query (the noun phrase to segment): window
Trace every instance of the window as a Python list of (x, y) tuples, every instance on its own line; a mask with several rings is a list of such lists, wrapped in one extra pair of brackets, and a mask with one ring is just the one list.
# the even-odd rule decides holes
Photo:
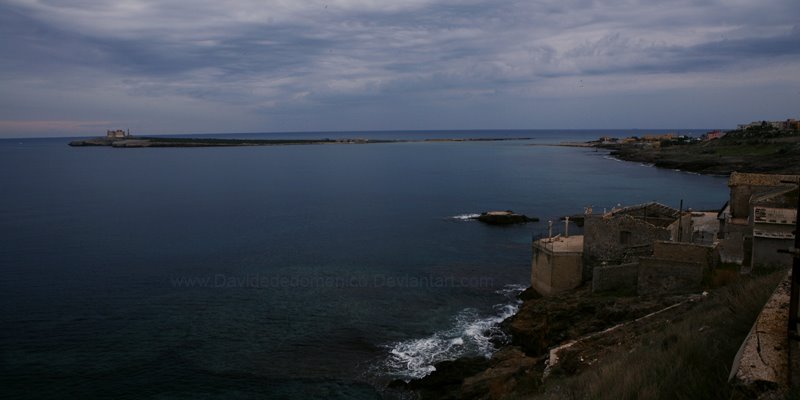
[(632, 233), (629, 231), (620, 231), (619, 242), (622, 245), (626, 245), (630, 244), (631, 240)]

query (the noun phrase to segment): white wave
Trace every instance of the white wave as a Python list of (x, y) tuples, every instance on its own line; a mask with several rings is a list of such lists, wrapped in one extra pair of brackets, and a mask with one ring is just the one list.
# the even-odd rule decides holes
[(617, 158), (611, 156), (605, 155), (607, 156), (603, 156), (604, 159), (616, 161), (620, 162), (624, 161)]
[(655, 164), (651, 163), (641, 163), (638, 165), (645, 167), (654, 167)]
[(465, 221), (472, 220), (480, 216), (480, 214), (476, 214), (473, 213), (469, 214), (463, 214), (450, 217), (453, 219)]
[(454, 319), (453, 326), (449, 329), (437, 332), (428, 337), (403, 341), (390, 345), (390, 354), (385, 363), (388, 375), (407, 380), (421, 378), (435, 371), (434, 364), (442, 361), (455, 359), (464, 356), (472, 356), (479, 355), (489, 358), (495, 350), (492, 339), (502, 339), (506, 336), (499, 327), (499, 323), (517, 312), (521, 303), (516, 297), (525, 287), (521, 285), (508, 285), (496, 293), (502, 294), (508, 299), (509, 303), (494, 305), (495, 314), (488, 316), (481, 316), (475, 309), (464, 309)]

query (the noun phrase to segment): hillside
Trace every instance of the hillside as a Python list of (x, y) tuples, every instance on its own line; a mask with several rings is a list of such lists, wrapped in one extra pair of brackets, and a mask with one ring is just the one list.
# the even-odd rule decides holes
[(650, 163), (658, 167), (683, 170), (707, 174), (729, 174), (733, 171), (759, 173), (800, 174), (800, 131), (786, 131), (773, 129), (769, 127), (758, 127), (745, 130), (730, 131), (722, 138), (713, 140), (696, 142), (663, 140), (659, 142), (647, 144), (642, 142), (599, 144), (595, 146), (612, 150), (611, 155), (623, 160)]

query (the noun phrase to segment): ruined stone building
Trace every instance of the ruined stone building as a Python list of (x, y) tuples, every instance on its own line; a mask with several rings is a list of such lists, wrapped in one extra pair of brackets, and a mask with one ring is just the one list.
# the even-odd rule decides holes
[[(691, 241), (692, 233), (691, 213), (684, 212), (655, 202), (651, 202), (613, 210), (603, 215), (586, 215), (584, 226), (584, 260), (588, 267), (602, 263), (621, 263), (632, 260), (637, 257), (652, 254), (654, 241)], [(587, 271), (586, 279), (591, 278), (591, 271)]]
[[(576, 288), (590, 279), (599, 290), (636, 290), (640, 276), (649, 277), (650, 281), (642, 286), (644, 290), (650, 290), (660, 279), (669, 274), (669, 270), (663, 271), (659, 268), (674, 268), (675, 274), (688, 277), (692, 285), (699, 285), (698, 270), (701, 279), (705, 266), (683, 264), (659, 253), (654, 254), (660, 243), (667, 243), (692, 240), (692, 220), (690, 212), (683, 212), (655, 202), (617, 209), (600, 215), (586, 214), (584, 220), (584, 235), (566, 237), (544, 238), (533, 242), (532, 275), (532, 287), (541, 294), (550, 295)], [(676, 284), (666, 286), (673, 289), (687, 279), (679, 279)], [(640, 274), (641, 268), (650, 268), (651, 274)], [(598, 268), (602, 268), (598, 275), (594, 276)], [(651, 259), (639, 262), (647, 256)]]

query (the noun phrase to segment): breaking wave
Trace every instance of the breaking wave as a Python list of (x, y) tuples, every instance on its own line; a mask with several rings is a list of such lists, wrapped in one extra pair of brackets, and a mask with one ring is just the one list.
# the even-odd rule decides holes
[(385, 362), (387, 375), (406, 380), (422, 378), (435, 370), (434, 364), (442, 361), (454, 359), (465, 356), (475, 356), (479, 355), (489, 358), (495, 350), (494, 341), (507, 339), (505, 333), (499, 328), (499, 323), (517, 312), (521, 303), (516, 297), (525, 287), (521, 285), (508, 285), (496, 293), (506, 296), (508, 303), (494, 305), (495, 314), (488, 316), (482, 316), (474, 309), (465, 309), (456, 315), (452, 325), (449, 329), (437, 332), (428, 337), (398, 342), (388, 346), (390, 355)]
[(471, 214), (463, 214), (450, 217), (451, 219), (464, 221), (468, 221), (473, 220), (481, 215), (479, 214), (469, 213)]

